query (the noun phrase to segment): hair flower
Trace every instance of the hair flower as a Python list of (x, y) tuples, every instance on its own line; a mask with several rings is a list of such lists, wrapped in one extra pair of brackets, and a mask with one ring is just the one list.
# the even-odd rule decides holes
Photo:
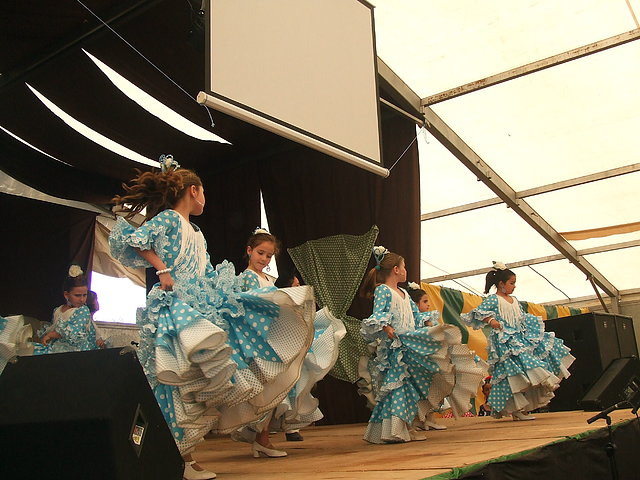
[(270, 232), (265, 229), (261, 228), (262, 227), (258, 227), (253, 231), (252, 235), (263, 234), (271, 235), (270, 234)]
[(380, 271), (380, 264), (386, 254), (390, 251), (383, 246), (374, 246), (372, 250), (372, 252), (376, 262), (376, 269)]
[(83, 274), (84, 273), (80, 266), (75, 264), (70, 266), (68, 272), (68, 276), (74, 278), (79, 276)]
[(409, 288), (415, 290), (419, 290), (422, 288), (417, 283), (413, 282), (409, 282), (408, 285)]
[(161, 155), (159, 159), (160, 167), (162, 172), (164, 173), (170, 170), (177, 170), (180, 166), (177, 161), (174, 160), (173, 155), (169, 154), (165, 155)]
[(497, 261), (493, 261), (493, 269), (498, 270), (506, 270), (506, 265), (502, 262)]

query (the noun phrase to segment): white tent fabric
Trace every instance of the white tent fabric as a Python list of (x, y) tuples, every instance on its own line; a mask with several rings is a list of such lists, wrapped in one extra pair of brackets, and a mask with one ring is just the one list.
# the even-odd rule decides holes
[[(634, 40), (603, 51), (431, 105), (432, 109), (502, 178), (517, 192), (627, 166), (632, 172), (525, 198), (527, 203), (559, 233), (618, 225), (640, 221), (640, 174), (635, 144), (640, 127), (640, 95), (636, 94), (640, 78), (640, 41)], [(578, 2), (489, 0), (481, 2), (471, 1), (374, 0), (378, 56), (424, 101), (430, 96), (639, 28), (640, 0), (589, 0)], [(560, 252), (503, 203), (423, 221), (421, 278), (426, 279), (489, 267), (493, 259), (508, 263), (557, 256)], [(423, 132), (419, 136), (423, 214), (492, 198), (496, 195), (436, 140)], [(534, 265), (515, 269), (521, 297), (538, 303), (573, 300), (594, 295), (593, 287), (582, 272), (565, 260), (555, 260)], [(568, 242), (579, 251), (625, 242), (628, 247), (583, 255), (621, 293), (639, 291), (640, 231)], [(457, 288), (483, 290), (483, 274), (439, 283)]]

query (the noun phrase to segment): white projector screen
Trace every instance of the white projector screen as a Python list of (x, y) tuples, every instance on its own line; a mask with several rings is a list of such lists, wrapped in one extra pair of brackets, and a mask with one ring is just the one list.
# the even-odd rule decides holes
[(198, 100), (218, 110), (383, 176), (388, 176), (388, 170), (382, 167), (382, 156), (373, 9), (367, 2), (359, 0), (209, 0), (207, 30), (207, 91), (199, 93)]

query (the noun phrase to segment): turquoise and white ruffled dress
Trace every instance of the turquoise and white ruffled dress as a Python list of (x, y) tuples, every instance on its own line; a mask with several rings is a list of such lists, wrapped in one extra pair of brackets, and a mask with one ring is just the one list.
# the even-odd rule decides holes
[(22, 315), (15, 315), (17, 316), (0, 317), (0, 375), (9, 361), (16, 356), (24, 356), (33, 354), (34, 347), (30, 340), (33, 333), (31, 325), (24, 325), (24, 319)]
[(481, 329), (487, 325), (482, 320), (491, 317), (501, 323), (502, 329), (493, 329), (488, 337), (488, 361), (490, 368), (492, 388), (489, 395), (488, 402), (492, 407), (495, 416), (500, 417), (518, 411), (530, 411), (548, 404), (561, 380), (570, 376), (568, 369), (575, 359), (570, 353), (570, 349), (552, 332), (545, 332), (543, 320), (537, 316), (524, 312), (515, 296), (512, 303), (495, 294), (486, 297), (480, 305), (470, 312), (461, 315), (462, 320), (475, 329)]
[(72, 307), (62, 311), (63, 306), (57, 307), (53, 312), (53, 320), (51, 325), (42, 332), (41, 337), (45, 334), (54, 331), (61, 335), (61, 338), (50, 340), (47, 346), (37, 343), (35, 344), (34, 355), (95, 350), (99, 349), (96, 343), (97, 337), (95, 328), (89, 308), (85, 305), (78, 307)]
[[(442, 326), (424, 327), (425, 320), (429, 320), (431, 315), (420, 313), (406, 291), (401, 289), (405, 297), (383, 283), (375, 288), (373, 315), (362, 322), (361, 333), (374, 353), (367, 368), (371, 375), (371, 388), (375, 396), (374, 407), (363, 439), (373, 443), (385, 443), (406, 442), (411, 440), (410, 431), (413, 420), (424, 421), (427, 414), (439, 406), (444, 397), (450, 394), (454, 384), (438, 373), (449, 371), (451, 367), (448, 359), (445, 338), (445, 330)], [(390, 339), (382, 328), (388, 325), (394, 328), (396, 338)]]
[(153, 250), (171, 270), (174, 286), (172, 291), (162, 291), (157, 283), (147, 296), (146, 307), (138, 311), (137, 320), (141, 337), (139, 356), (145, 372), (181, 452), (186, 454), (211, 430), (221, 433), (228, 433), (244, 425), (255, 421), (281, 403), (297, 380), (304, 357), (313, 337), (312, 317), (314, 296), (309, 289), (302, 289), (294, 296), (272, 292), (242, 292), (232, 263), (224, 261), (214, 268), (210, 262), (205, 240), (200, 229), (173, 210), (164, 210), (136, 230), (120, 217), (109, 238), (112, 255), (129, 267), (150, 267), (134, 249)]
[[(275, 410), (270, 425), (270, 430), (294, 431), (307, 426), (323, 418), (323, 414), (318, 407), (319, 402), (311, 393), (312, 387), (326, 376), (336, 363), (338, 356), (338, 346), (340, 341), (346, 334), (346, 328), (342, 322), (331, 314), (326, 307), (315, 313), (314, 319), (314, 336), (312, 344), (307, 353), (301, 370), (299, 379), (283, 401)], [(271, 289), (275, 288), (272, 282), (250, 270), (245, 270), (242, 275), (244, 290), (251, 290), (263, 288)], [(296, 289), (301, 287), (293, 287), (280, 290), (287, 291)]]

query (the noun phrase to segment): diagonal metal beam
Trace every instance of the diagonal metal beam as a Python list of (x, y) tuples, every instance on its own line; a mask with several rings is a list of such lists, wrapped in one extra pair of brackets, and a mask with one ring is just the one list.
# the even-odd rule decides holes
[[(587, 255), (635, 247), (640, 247), (640, 240), (635, 240), (585, 249), (577, 251), (577, 255), (580, 257)], [(473, 276), (486, 274), (492, 268), (484, 268), (460, 272), (421, 279), (421, 282), (430, 283), (440, 282)], [(506, 267), (511, 269), (566, 259), (564, 255), (558, 254), (514, 262), (506, 264)]]
[[(587, 175), (525, 190), (516, 193), (517, 198), (522, 198), (551, 192), (596, 181), (602, 180), (640, 171), (640, 163), (629, 165)], [(421, 221), (433, 219), (486, 207), (502, 203), (502, 199), (497, 198), (488, 199), (427, 213), (421, 215)]]
[(516, 191), (505, 181), (476, 153), (429, 107), (424, 107), (423, 112), (427, 123), (425, 128), (478, 178), (484, 183), (504, 202), (565, 257), (589, 278), (593, 278), (597, 285), (608, 295), (614, 298), (616, 302), (619, 297), (619, 292), (612, 283), (584, 258), (579, 256), (577, 250), (571, 245), (523, 199), (518, 198)]
[(460, 86), (448, 90), (422, 99), (422, 105), (431, 105), (498, 84), (574, 60), (618, 46), (635, 40), (640, 39), (640, 28), (639, 28), (580, 47), (537, 61), (494, 75)]

